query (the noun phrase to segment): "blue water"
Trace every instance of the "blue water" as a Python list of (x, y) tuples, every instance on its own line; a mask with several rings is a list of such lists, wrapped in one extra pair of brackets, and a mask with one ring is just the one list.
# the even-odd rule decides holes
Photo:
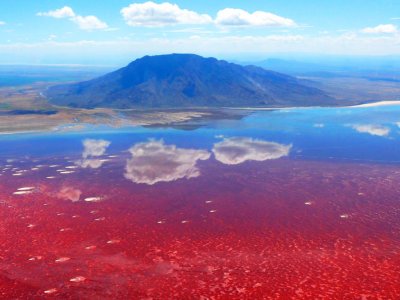
[(199, 124), (198, 129), (186, 130), (170, 128), (154, 128), (132, 127), (117, 128), (101, 127), (91, 127), (79, 132), (58, 132), (34, 134), (24, 134), (4, 135), (0, 136), (0, 157), (21, 156), (35, 157), (39, 156), (76, 154), (82, 151), (82, 140), (89, 138), (96, 139), (104, 139), (110, 141), (109, 153), (118, 152), (129, 149), (132, 145), (152, 139), (163, 139), (166, 144), (172, 144), (182, 148), (205, 149), (211, 150), (213, 145), (224, 138), (237, 137), (245, 137), (284, 144), (291, 144), (292, 148), (289, 156), (294, 159), (357, 161), (365, 162), (400, 163), (400, 127), (395, 123), (400, 122), (400, 105), (387, 106), (363, 108), (332, 108), (288, 109), (268, 111), (260, 111), (252, 113), (240, 120), (215, 120)]

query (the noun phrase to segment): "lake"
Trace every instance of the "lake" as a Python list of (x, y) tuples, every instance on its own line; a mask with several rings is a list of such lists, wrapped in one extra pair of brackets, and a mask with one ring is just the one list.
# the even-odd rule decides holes
[(186, 127), (125, 127), (87, 126), (80, 131), (0, 135), (0, 294), (3, 299), (60, 297), (64, 299), (254, 299), (268, 298), (279, 299), (313, 298), (340, 299), (393, 299), (400, 294), (400, 105), (370, 107), (286, 109), (255, 111), (240, 119), (194, 121)]

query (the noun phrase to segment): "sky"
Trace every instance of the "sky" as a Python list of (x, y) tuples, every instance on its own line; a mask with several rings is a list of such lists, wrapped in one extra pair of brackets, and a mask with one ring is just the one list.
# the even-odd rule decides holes
[(87, 0), (0, 0), (0, 64), (61, 64), (116, 65), (123, 64), (143, 55), (149, 55), (171, 53), (194, 53), (206, 56), (246, 61), (266, 59), (270, 57), (333, 56), (400, 56), (400, 0), (258, 0), (248, 1), (228, 0), (188, 0), (139, 2), (124, 0), (105, 0), (101, 1)]

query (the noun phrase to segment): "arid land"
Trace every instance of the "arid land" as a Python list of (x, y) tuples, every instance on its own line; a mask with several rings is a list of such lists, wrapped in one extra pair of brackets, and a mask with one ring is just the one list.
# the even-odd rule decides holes
[(88, 125), (105, 125), (113, 127), (140, 126), (186, 126), (190, 129), (188, 122), (209, 119), (226, 119), (239, 118), (248, 113), (234, 111), (198, 108), (181, 110), (142, 110), (138, 109), (122, 110), (118, 110), (105, 108), (89, 109), (78, 109), (55, 106), (49, 103), (41, 94), (51, 84), (47, 83), (35, 83), (30, 85), (15, 87), (6, 87), (0, 88), (0, 134), (6, 134), (26, 132), (61, 131), (67, 131), (80, 130), (84, 128)]
[[(90, 109), (80, 109), (61, 107), (50, 104), (42, 94), (48, 87), (60, 82), (35, 82), (27, 85), (0, 87), (0, 134), (7, 134), (28, 132), (66, 131), (81, 130), (90, 125), (104, 125), (113, 127), (144, 126), (163, 126), (187, 129), (198, 127), (200, 122), (215, 119), (235, 119), (251, 114), (252, 108), (240, 109), (196, 108), (184, 109), (129, 109), (121, 110), (104, 108)], [(396, 101), (400, 99), (400, 81), (375, 81), (358, 78), (314, 78), (309, 78), (311, 84), (323, 89), (335, 98), (340, 99), (344, 106), (348, 106), (385, 101)]]

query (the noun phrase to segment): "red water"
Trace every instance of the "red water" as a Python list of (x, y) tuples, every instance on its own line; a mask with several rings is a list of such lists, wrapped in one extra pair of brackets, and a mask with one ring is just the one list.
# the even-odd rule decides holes
[[(74, 174), (59, 175), (54, 179), (45, 179), (55, 172), (46, 166), (36, 171), (29, 171), (21, 176), (12, 176), (8, 170), (0, 177), (0, 298), (5, 299), (42, 299), (51, 298), (74, 299), (399, 299), (400, 293), (400, 166), (302, 161), (283, 159), (266, 162), (249, 162), (236, 166), (226, 166), (211, 160), (199, 164), (202, 175), (197, 178), (153, 185), (135, 184), (123, 178), (123, 167), (111, 163), (98, 170), (77, 170)], [(59, 199), (56, 194), (64, 187), (82, 190), (81, 200), (77, 202)], [(36, 187), (31, 195), (13, 195), (18, 187)], [(103, 197), (103, 202), (84, 202), (85, 197)]]

